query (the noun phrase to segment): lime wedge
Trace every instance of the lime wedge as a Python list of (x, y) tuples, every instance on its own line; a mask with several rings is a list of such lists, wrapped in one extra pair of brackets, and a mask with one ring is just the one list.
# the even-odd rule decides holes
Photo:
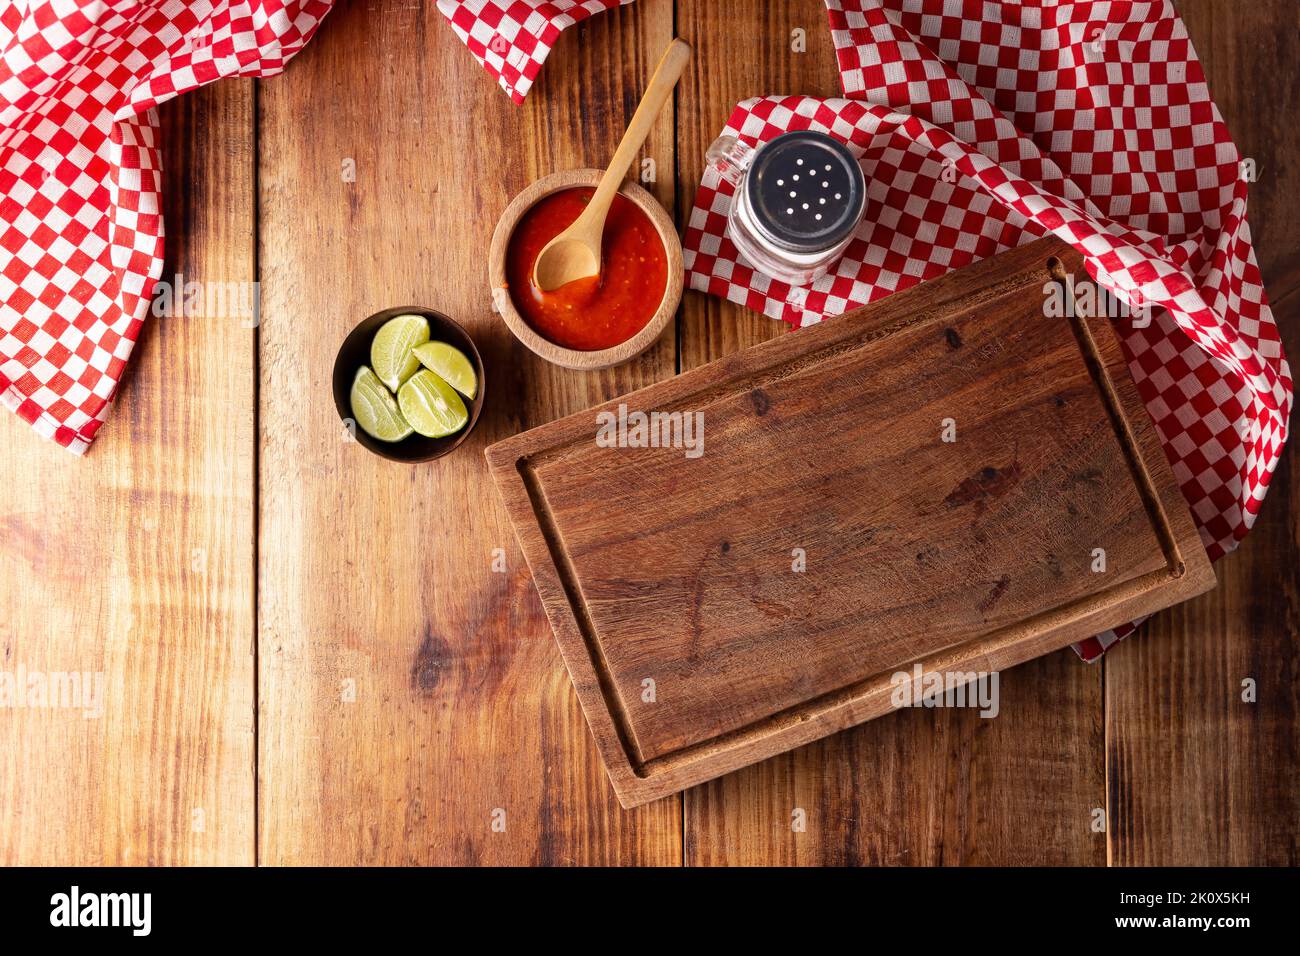
[(394, 442), (401, 440), (412, 434), (413, 429), (403, 416), (397, 402), (372, 370), (366, 366), (362, 366), (355, 375), (350, 394), (351, 410), (358, 425), (368, 434), (381, 441)]
[(374, 337), (371, 347), (371, 365), (376, 375), (390, 391), (394, 392), (420, 367), (417, 359), (411, 354), (413, 348), (428, 341), (430, 337), (428, 322), (422, 315), (403, 314), (392, 318), (381, 327)]
[(416, 373), (399, 389), (397, 401), (403, 416), (417, 432), (428, 437), (443, 437), (459, 431), (468, 422), (468, 412), (462, 398), (448, 383), (435, 373), (427, 369), (422, 369)]
[(420, 363), (438, 375), (456, 390), (471, 400), (475, 397), (478, 383), (472, 363), (463, 352), (448, 344), (441, 342), (428, 342), (415, 348), (413, 353)]

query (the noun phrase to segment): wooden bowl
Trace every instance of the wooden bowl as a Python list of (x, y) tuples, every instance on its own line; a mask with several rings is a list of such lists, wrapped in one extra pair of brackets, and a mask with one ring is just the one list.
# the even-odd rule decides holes
[(428, 320), (432, 341), (445, 342), (461, 350), (471, 361), (479, 382), (474, 400), (466, 400), (469, 418), (464, 428), (452, 435), (436, 438), (413, 434), (398, 442), (384, 442), (372, 437), (354, 424), (352, 430), (358, 442), (376, 455), (396, 462), (415, 463), (431, 461), (449, 453), (461, 445), (475, 427), (483, 405), (486, 383), (482, 359), (471, 337), (458, 323), (438, 311), (416, 306), (405, 306), (386, 309), (367, 318), (357, 325), (343, 342), (336, 357), (332, 378), (334, 400), (340, 419), (346, 424), (353, 422), (350, 400), (351, 385), (360, 366), (369, 365), (372, 339), (383, 324), (397, 315), (412, 314), (424, 316)]
[(673, 317), (682, 296), (684, 275), (681, 243), (671, 218), (648, 191), (633, 183), (625, 183), (618, 192), (632, 201), (648, 215), (664, 245), (667, 261), (667, 283), (657, 311), (636, 335), (614, 347), (588, 351), (566, 348), (546, 339), (531, 327), (515, 306), (508, 288), (506, 257), (509, 242), (520, 219), (542, 198), (565, 189), (598, 185), (604, 171), (592, 169), (577, 169), (554, 174), (536, 181), (516, 196), (503, 213), (493, 234), (489, 254), (489, 276), (494, 306), (516, 338), (533, 352), (550, 362), (570, 369), (591, 370), (609, 367), (630, 360), (648, 349), (658, 338)]

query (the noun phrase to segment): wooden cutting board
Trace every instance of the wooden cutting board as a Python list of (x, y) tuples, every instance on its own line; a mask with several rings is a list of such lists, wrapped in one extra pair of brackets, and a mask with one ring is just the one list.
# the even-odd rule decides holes
[[(1069, 296), (1063, 277), (1090, 282), (1075, 251), (1049, 238), (903, 292), (864, 309), (775, 340), (499, 443), (486, 453), (614, 787), (624, 807), (638, 805), (889, 712), (896, 673), (1000, 670), (1201, 593), (1215, 584), (1211, 567), (1106, 318), (1045, 317), (1047, 295)], [(634, 412), (702, 414), (703, 445), (670, 447), (640, 447)], [(623, 405), (629, 430), (621, 448), (602, 430)]]

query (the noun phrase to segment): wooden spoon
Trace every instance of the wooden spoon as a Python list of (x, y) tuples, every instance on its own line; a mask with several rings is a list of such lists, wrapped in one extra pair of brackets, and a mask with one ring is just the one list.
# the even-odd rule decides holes
[(577, 220), (543, 247), (534, 265), (533, 282), (543, 291), (550, 291), (574, 280), (599, 275), (601, 267), (601, 243), (604, 225), (611, 204), (635, 156), (640, 149), (662, 107), (678, 81), (691, 52), (688, 43), (674, 38), (660, 61), (621, 141), (594, 194)]

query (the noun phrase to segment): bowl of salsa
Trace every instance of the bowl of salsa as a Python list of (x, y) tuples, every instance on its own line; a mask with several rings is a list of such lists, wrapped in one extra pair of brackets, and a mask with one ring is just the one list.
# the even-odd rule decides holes
[(534, 353), (559, 366), (578, 369), (602, 369), (632, 359), (653, 345), (675, 314), (683, 289), (682, 250), (672, 219), (648, 191), (633, 183), (624, 183), (611, 206), (602, 237), (601, 275), (572, 282), (545, 293), (532, 282), (533, 265), (542, 248), (580, 216), (601, 178), (601, 170), (580, 169), (563, 172), (538, 180), (514, 198), (497, 224), (489, 255), (489, 275), (495, 307), (517, 339)]

